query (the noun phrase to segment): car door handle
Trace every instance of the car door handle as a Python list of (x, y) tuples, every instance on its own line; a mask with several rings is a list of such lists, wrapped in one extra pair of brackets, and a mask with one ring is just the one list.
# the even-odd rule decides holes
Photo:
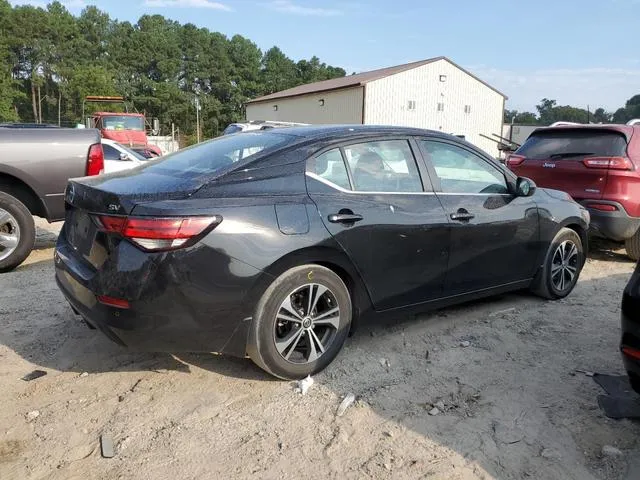
[(456, 212), (450, 214), (450, 218), (453, 220), (462, 221), (467, 221), (472, 219), (475, 218), (475, 215), (463, 209), (461, 209)]
[(363, 220), (363, 216), (359, 214), (347, 213), (339, 213), (335, 214), (330, 214), (328, 217), (329, 222), (334, 223), (354, 223)]

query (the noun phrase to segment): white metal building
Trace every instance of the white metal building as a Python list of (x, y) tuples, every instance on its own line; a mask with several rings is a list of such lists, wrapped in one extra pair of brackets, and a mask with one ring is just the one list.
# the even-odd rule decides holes
[(496, 136), (502, 134), (505, 95), (445, 57), (439, 57), (421, 61), (299, 86), (249, 101), (246, 106), (246, 120), (274, 120), (315, 124), (368, 124), (406, 126), (432, 129), (463, 136), (469, 141), (494, 156), (498, 156)]

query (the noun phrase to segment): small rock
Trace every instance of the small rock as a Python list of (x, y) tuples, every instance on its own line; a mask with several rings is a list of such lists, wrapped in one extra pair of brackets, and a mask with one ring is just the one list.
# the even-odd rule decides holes
[(384, 358), (380, 358), (379, 361), (382, 367), (390, 368), (390, 363), (388, 359)]
[(617, 448), (609, 445), (606, 445), (602, 447), (602, 455), (605, 456), (609, 457), (622, 456), (623, 452)]
[(429, 350), (426, 350), (425, 355), (425, 359), (428, 360), (429, 358), (430, 353)]
[(26, 416), (27, 420), (30, 422), (34, 420), (40, 416), (40, 412), (38, 410), (34, 410), (29, 412), (28, 412)]
[(471, 345), (469, 341), (462, 341), (461, 343), (460, 341), (460, 346), (464, 348), (466, 348), (470, 346)]
[(336, 416), (341, 417), (352, 404), (354, 403), (355, 399), (355, 395), (351, 393), (349, 393), (343, 400), (339, 406), (338, 407), (336, 412)]
[(82, 432), (83, 434), (87, 435), (89, 433), (88, 429), (83, 429)]
[(387, 470), (391, 470), (391, 467), (389, 463), (385, 463), (384, 466), (385, 469)]
[(89, 376), (88, 372), (84, 372), (80, 374), (81, 379), (82, 378), (87, 377)]
[(102, 457), (107, 458), (111, 458), (115, 456), (114, 444), (113, 439), (110, 435), (101, 435), (100, 439), (101, 447), (101, 451)]
[(296, 390), (303, 395), (305, 395), (310, 388), (314, 383), (314, 379), (310, 376), (307, 376), (307, 377), (297, 382), (297, 385)]
[(284, 445), (283, 444), (280, 440), (278, 443), (278, 448), (280, 451), (283, 450)]
[(384, 431), (383, 434), (385, 436), (391, 438), (393, 437), (393, 433), (390, 431)]
[(440, 411), (444, 411), (445, 409), (445, 405), (443, 401), (439, 401), (435, 403), (435, 407), (439, 409)]
[(439, 414), (440, 412), (440, 411), (437, 407), (433, 407), (428, 413), (429, 415), (434, 416)]
[(543, 458), (555, 460), (559, 460), (562, 458), (560, 454), (556, 451), (550, 449), (544, 448), (543, 449), (540, 454)]
[(118, 402), (122, 402), (124, 400), (125, 396), (121, 394), (121, 395), (118, 396)]

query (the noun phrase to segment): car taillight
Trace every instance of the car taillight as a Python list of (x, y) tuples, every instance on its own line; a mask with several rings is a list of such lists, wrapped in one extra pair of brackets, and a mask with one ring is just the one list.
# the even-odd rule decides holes
[(506, 162), (507, 166), (511, 167), (514, 166), (518, 166), (524, 162), (526, 158), (525, 156), (513, 154), (508, 156)]
[(637, 360), (640, 360), (640, 350), (632, 348), (627, 346), (623, 346), (622, 349), (622, 353), (627, 356), (631, 358), (633, 358)]
[(588, 157), (583, 159), (583, 163), (586, 167), (591, 168), (607, 169), (620, 170), (634, 170), (634, 166), (632, 162), (626, 157)]
[(101, 144), (92, 144), (89, 149), (87, 162), (86, 175), (89, 176), (93, 176), (101, 174), (104, 170), (104, 156), (103, 149)]
[(145, 250), (152, 251), (176, 249), (187, 245), (206, 231), (218, 225), (222, 220), (221, 216), (193, 217), (134, 217), (112, 216), (98, 216), (97, 218), (103, 231), (111, 233), (117, 233), (130, 240)]

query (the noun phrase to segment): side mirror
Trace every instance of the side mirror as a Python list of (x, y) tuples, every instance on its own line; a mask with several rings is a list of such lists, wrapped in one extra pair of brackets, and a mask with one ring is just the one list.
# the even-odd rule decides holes
[(532, 196), (535, 192), (537, 188), (535, 183), (531, 179), (523, 177), (518, 177), (516, 185), (516, 192), (517, 196), (523, 197), (527, 197)]
[(119, 159), (122, 161), (126, 161), (130, 160), (130, 158), (128, 154), (124, 152), (121, 152), (119, 155)]

